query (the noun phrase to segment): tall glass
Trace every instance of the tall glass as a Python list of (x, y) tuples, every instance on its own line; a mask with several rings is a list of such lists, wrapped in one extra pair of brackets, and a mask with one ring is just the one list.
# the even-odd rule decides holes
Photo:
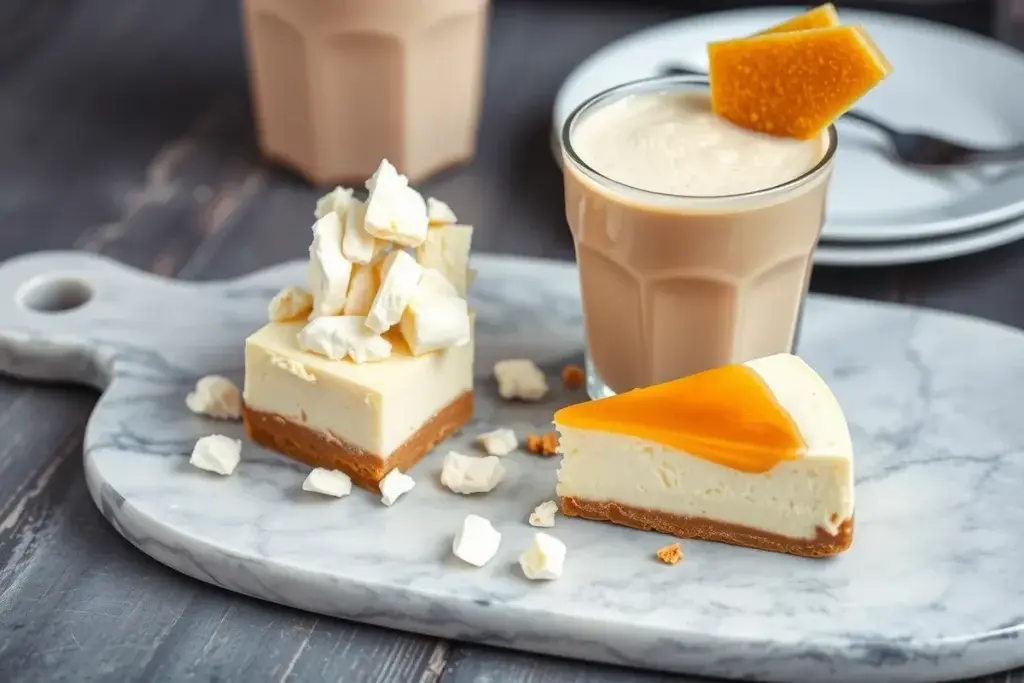
[(602, 175), (584, 162), (574, 145), (574, 134), (588, 115), (627, 96), (643, 93), (684, 91), (708, 94), (708, 82), (701, 77), (671, 76), (641, 80), (610, 89), (587, 100), (571, 114), (562, 128), (561, 145), (567, 219), (573, 236), (580, 276), (587, 345), (586, 360), (588, 392), (593, 399), (666, 381), (715, 367), (793, 350), (812, 267), (812, 255), (823, 227), (827, 191), (837, 144), (834, 126), (823, 134), (821, 160), (797, 178), (783, 177), (778, 184), (751, 192), (711, 197), (682, 196), (642, 190)]

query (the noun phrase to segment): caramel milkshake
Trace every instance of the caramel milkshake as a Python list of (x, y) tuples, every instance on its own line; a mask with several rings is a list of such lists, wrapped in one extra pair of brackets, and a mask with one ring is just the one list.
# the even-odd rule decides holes
[(588, 390), (594, 398), (666, 381), (725, 364), (736, 363), (791, 350), (811, 270), (813, 252), (823, 224), (827, 188), (837, 139), (832, 126), (815, 140), (803, 141), (764, 136), (734, 126), (711, 113), (706, 82), (691, 77), (668, 77), (631, 83), (593, 97), (570, 116), (562, 132), (566, 212), (576, 247), (587, 339)]
[(474, 155), (481, 100), (489, 0), (243, 0), (244, 19), (259, 145), (266, 156), (290, 166), (317, 184), (350, 183), (371, 175), (382, 157), (394, 162), (415, 183), (448, 166), (469, 160)]

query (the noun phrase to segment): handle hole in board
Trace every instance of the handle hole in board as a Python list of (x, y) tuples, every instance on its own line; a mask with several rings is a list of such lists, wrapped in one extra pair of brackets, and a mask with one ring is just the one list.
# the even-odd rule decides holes
[(46, 313), (60, 313), (67, 312), (80, 308), (89, 302), (93, 295), (93, 289), (86, 281), (77, 278), (41, 276), (31, 280), (20, 287), (16, 296), (19, 303), (22, 307), (32, 311)]

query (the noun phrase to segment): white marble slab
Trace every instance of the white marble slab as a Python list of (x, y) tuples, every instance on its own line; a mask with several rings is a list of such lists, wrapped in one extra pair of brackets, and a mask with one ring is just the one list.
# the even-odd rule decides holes
[[(300, 491), (307, 469), (247, 443), (236, 475), (225, 479), (190, 468), (186, 459), (196, 438), (211, 432), (242, 437), (241, 425), (218, 423), (190, 415), (182, 401), (197, 376), (217, 371), (242, 381), (242, 339), (264, 322), (267, 300), (283, 285), (302, 281), (303, 264), (287, 264), (240, 280), (202, 284), (175, 282), (143, 274), (91, 255), (45, 252), (0, 263), (0, 371), (25, 378), (82, 382), (105, 390), (87, 427), (84, 470), (95, 502), (118, 531), (144, 552), (172, 568), (227, 589), (316, 612), (423, 633), (606, 662), (717, 676), (775, 681), (938, 681), (1024, 665), (1021, 624), (1024, 619), (1024, 496), (1024, 335), (1005, 327), (950, 315), (822, 297), (810, 301), (800, 351), (831, 383), (849, 415), (857, 452), (857, 519), (854, 549), (833, 561), (810, 560), (697, 542), (685, 543), (686, 561), (670, 568), (652, 560), (664, 537), (560, 516), (554, 531), (569, 547), (566, 574), (554, 583), (530, 583), (514, 564), (533, 531), (525, 521), (534, 504), (552, 498), (556, 461), (517, 453), (507, 457), (508, 480), (489, 496), (460, 498), (438, 486), (440, 459), (447, 447), (469, 449), (471, 436), (496, 426), (543, 431), (557, 406), (583, 397), (559, 390), (540, 406), (499, 402), (488, 370), (495, 360), (512, 355), (535, 358), (555, 378), (563, 362), (578, 358), (581, 338), (575, 271), (569, 264), (479, 256), (473, 296), (478, 316), (477, 415), (464, 431), (413, 470), (418, 487), (390, 510), (363, 490), (338, 501)], [(472, 511), (489, 517), (504, 536), (498, 557), (481, 570), (450, 557), (451, 538), (464, 514)], [(93, 293), (87, 304), (69, 312), (40, 313), (22, 303), (72, 303), (85, 287)]]

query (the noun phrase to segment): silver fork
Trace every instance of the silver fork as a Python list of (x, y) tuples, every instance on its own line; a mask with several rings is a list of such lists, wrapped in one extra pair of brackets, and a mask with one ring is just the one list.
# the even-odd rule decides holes
[[(854, 120), (872, 127), (884, 134), (889, 140), (891, 154), (904, 164), (924, 168), (936, 169), (948, 167), (1024, 161), (1024, 143), (1001, 148), (981, 148), (970, 146), (924, 132), (900, 130), (872, 116), (851, 109), (844, 114), (843, 118)], [(663, 75), (684, 75), (707, 76), (706, 72), (677, 65), (667, 65), (660, 70)]]

